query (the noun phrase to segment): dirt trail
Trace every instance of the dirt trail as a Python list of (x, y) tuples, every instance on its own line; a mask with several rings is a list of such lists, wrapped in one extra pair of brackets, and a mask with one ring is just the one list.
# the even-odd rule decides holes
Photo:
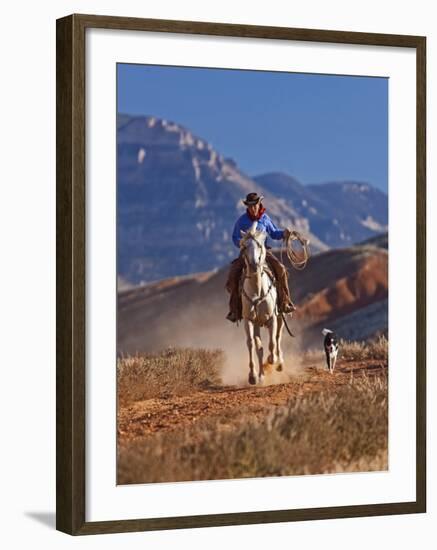
[[(379, 374), (387, 368), (387, 361), (375, 360), (343, 362), (333, 375), (321, 368), (319, 363), (307, 363), (303, 369), (301, 376), (291, 379), (283, 373), (268, 372), (264, 386), (219, 386), (180, 396), (169, 395), (132, 403), (126, 406), (120, 406), (118, 412), (118, 441), (120, 445), (136, 439), (167, 431), (178, 430), (191, 426), (203, 419), (209, 419), (215, 417), (221, 429), (226, 429), (247, 420), (248, 416), (255, 418), (264, 415), (268, 409), (285, 404), (292, 399), (323, 390), (332, 391), (338, 386), (346, 384), (352, 376), (371, 376)], [(274, 383), (279, 380), (287, 380), (286, 382)]]

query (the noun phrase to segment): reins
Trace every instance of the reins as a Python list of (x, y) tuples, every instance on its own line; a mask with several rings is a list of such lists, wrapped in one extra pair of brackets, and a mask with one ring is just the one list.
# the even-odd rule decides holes
[(289, 328), (284, 315), (285, 314), (281, 313), (281, 316), (287, 331), (290, 336), (294, 338), (295, 336), (291, 331)]

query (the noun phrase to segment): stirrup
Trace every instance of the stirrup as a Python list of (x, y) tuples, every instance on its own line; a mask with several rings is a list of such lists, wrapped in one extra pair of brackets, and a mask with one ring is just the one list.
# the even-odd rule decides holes
[(234, 323), (238, 321), (238, 319), (236, 315), (232, 312), (229, 312), (227, 316), (226, 315), (226, 319)]

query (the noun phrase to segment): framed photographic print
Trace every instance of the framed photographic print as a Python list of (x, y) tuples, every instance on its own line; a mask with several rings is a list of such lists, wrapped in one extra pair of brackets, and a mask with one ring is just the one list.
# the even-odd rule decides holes
[(57, 529), (73, 535), (426, 512), (426, 377), (425, 366), (426, 42), (424, 37), (72, 14), (57, 21)]

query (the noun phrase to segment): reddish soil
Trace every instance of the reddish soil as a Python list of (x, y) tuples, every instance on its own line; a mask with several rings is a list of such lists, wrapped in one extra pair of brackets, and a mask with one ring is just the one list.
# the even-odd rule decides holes
[(342, 361), (332, 376), (316, 362), (306, 364), (301, 376), (292, 379), (281, 373), (283, 379), (292, 381), (268, 385), (279, 374), (275, 373), (267, 373), (265, 385), (243, 387), (231, 386), (223, 386), (211, 388), (180, 396), (165, 396), (131, 403), (126, 406), (120, 406), (118, 413), (118, 444), (162, 432), (184, 429), (200, 421), (215, 418), (223, 429), (247, 420), (249, 414), (252, 418), (259, 417), (275, 407), (285, 405), (288, 401), (320, 391), (334, 391), (338, 387), (348, 383), (351, 377), (372, 376), (382, 373), (387, 367), (386, 361), (378, 360), (369, 360), (365, 361)]
[(310, 319), (318, 321), (333, 317), (340, 317), (377, 301), (385, 299), (388, 294), (388, 267), (387, 256), (384, 251), (379, 251), (369, 258), (363, 258), (355, 268), (326, 287), (306, 298), (300, 306), (295, 317), (299, 319)]

